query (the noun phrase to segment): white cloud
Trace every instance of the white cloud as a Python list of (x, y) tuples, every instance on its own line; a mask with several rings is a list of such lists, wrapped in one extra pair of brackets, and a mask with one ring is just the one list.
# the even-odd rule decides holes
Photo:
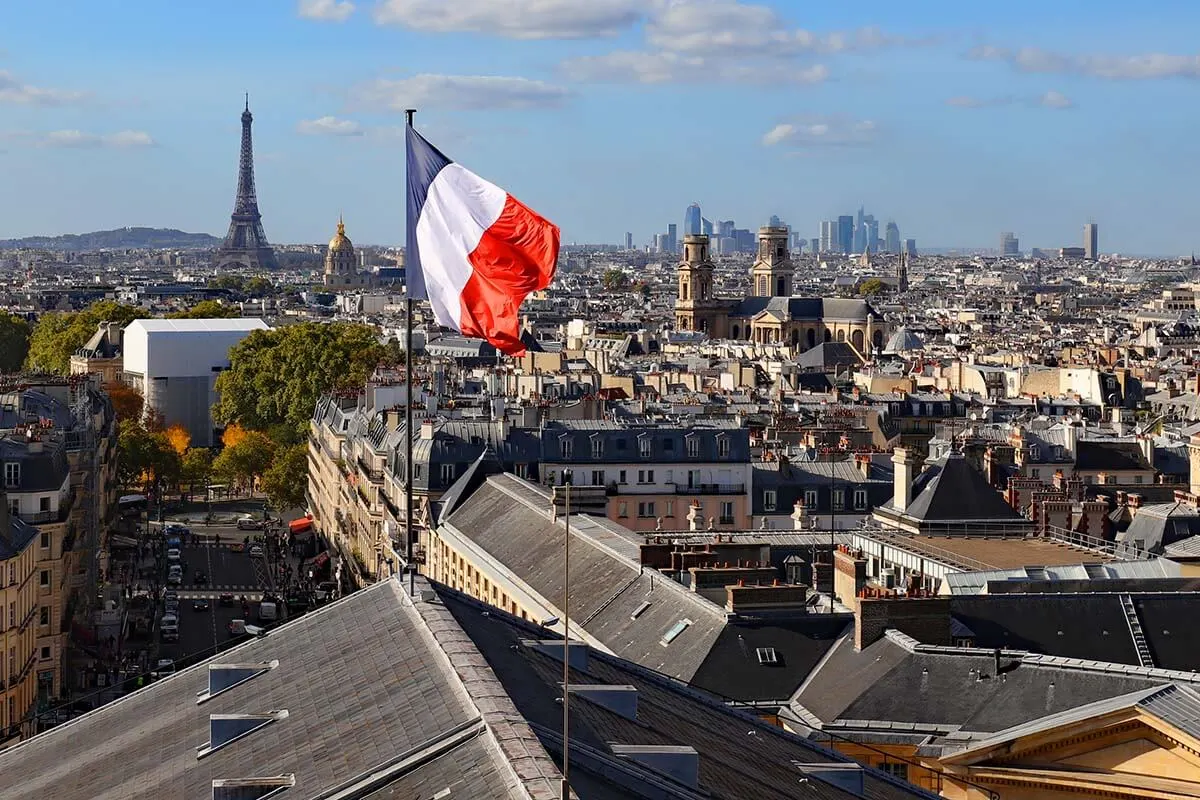
[(406, 108), (460, 110), (533, 109), (560, 107), (568, 98), (570, 93), (566, 89), (541, 81), (517, 77), (489, 76), (463, 76), (423, 74), (404, 79), (378, 79), (354, 88), (351, 93), (352, 104), (362, 108), (400, 111)]
[(878, 125), (872, 120), (856, 120), (838, 115), (804, 115), (776, 125), (762, 137), (762, 144), (769, 147), (783, 145), (799, 148), (861, 146), (874, 142), (878, 134)]
[(568, 60), (561, 65), (562, 72), (573, 81), (657, 84), (668, 83), (731, 83), (804, 85), (819, 83), (828, 79), (830, 70), (823, 64), (801, 64), (777, 60), (747, 61), (728, 59), (710, 59), (702, 56), (672, 52), (655, 52), (623, 50), (597, 56), (587, 56)]
[(316, 119), (300, 121), (297, 125), (297, 132), (306, 135), (349, 136), (361, 136), (363, 131), (360, 125), (352, 120), (340, 119), (333, 116), (324, 116)]
[(334, 22), (344, 22), (352, 15), (356, 7), (354, 3), (349, 0), (299, 0), (297, 11), (300, 17), (314, 20)]
[(1125, 56), (1113, 55), (1074, 55), (1057, 53), (1038, 48), (1009, 49), (990, 45), (980, 45), (968, 51), (967, 57), (976, 60), (1004, 61), (1017, 70), (1029, 73), (1072, 74), (1110, 80), (1148, 80), (1168, 78), (1200, 78), (1200, 55), (1174, 55), (1157, 53)]
[(987, 98), (982, 98), (970, 96), (955, 96), (946, 100), (946, 105), (961, 109), (974, 109), (991, 108), (1018, 105), (1025, 105), (1059, 110), (1073, 108), (1075, 102), (1058, 91), (1051, 90), (1035, 97), (1025, 97), (1014, 95), (1006, 95)]
[(647, 0), (504, 0), (382, 0), (374, 12), (376, 23), (401, 25), (412, 29), (433, 32), (472, 32), (516, 39), (578, 39), (616, 36), (629, 29), (644, 16)]
[(81, 101), (87, 97), (86, 93), (81, 92), (37, 87), (21, 82), (10, 72), (0, 69), (0, 103), (41, 106), (56, 106)]
[(1057, 91), (1049, 90), (1042, 95), (1039, 99), (1039, 105), (1047, 108), (1056, 109), (1066, 109), (1074, 107), (1074, 102), (1069, 98)]
[(126, 130), (110, 134), (97, 134), (72, 129), (52, 131), (43, 135), (35, 135), (35, 141), (39, 146), (73, 148), (95, 148), (99, 147), (128, 149), (153, 147), (157, 144), (148, 133), (142, 131)]

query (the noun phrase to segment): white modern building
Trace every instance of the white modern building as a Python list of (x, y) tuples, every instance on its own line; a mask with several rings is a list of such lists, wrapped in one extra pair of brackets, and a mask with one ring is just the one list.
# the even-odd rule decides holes
[(160, 413), (167, 425), (179, 424), (189, 431), (192, 445), (208, 447), (216, 443), (211, 410), (217, 399), (215, 383), (218, 374), (230, 366), (229, 349), (257, 330), (268, 330), (269, 326), (259, 318), (234, 318), (229, 319), (144, 319), (132, 321), (124, 330), (124, 381), (141, 392), (145, 400), (145, 410)]

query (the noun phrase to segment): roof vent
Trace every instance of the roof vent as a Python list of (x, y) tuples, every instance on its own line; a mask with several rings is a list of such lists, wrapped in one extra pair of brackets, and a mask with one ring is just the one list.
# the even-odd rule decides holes
[(569, 690), (571, 695), (581, 697), (597, 705), (601, 706), (630, 720), (637, 721), (638, 692), (636, 687), (632, 685), (623, 685), (585, 684), (583, 685), (570, 685)]
[(864, 775), (862, 767), (858, 764), (846, 763), (806, 763), (792, 762), (806, 777), (815, 778), (859, 797), (864, 795)]
[(212, 800), (264, 800), (294, 786), (296, 782), (294, 774), (287, 774), (278, 776), (241, 779), (213, 779), (212, 784)]
[(273, 722), (286, 719), (288, 715), (287, 710), (278, 710), (260, 714), (210, 714), (210, 737), (209, 742), (196, 748), (198, 758), (202, 758), (231, 743)]
[(200, 704), (224, 692), (250, 680), (270, 670), (277, 668), (279, 664), (278, 659), (267, 662), (249, 663), (209, 664), (208, 688), (197, 693), (197, 704)]
[(694, 789), (698, 788), (699, 776), (699, 757), (697, 751), (689, 746), (657, 745), (632, 745), (612, 744), (611, 748), (615, 756), (628, 759), (666, 776), (679, 783)]
[[(559, 639), (539, 640), (526, 639), (521, 641), (522, 646), (530, 648), (550, 656), (559, 661), (563, 659), (563, 640)], [(586, 670), (588, 666), (588, 660), (589, 646), (583, 642), (572, 640), (569, 643), (568, 655), (570, 666), (578, 670)]]

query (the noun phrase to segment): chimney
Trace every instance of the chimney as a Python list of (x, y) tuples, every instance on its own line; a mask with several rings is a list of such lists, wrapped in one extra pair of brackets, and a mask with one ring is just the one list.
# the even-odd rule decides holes
[(803, 501), (799, 499), (795, 501), (793, 513), (791, 515), (794, 530), (806, 530), (807, 514)]
[(1195, 495), (1200, 494), (1200, 434), (1193, 434), (1190, 439), (1188, 445), (1189, 469), (1189, 489), (1191, 493)]
[(1154, 442), (1151, 436), (1142, 434), (1137, 437), (1137, 441), (1142, 452), (1142, 454), (1148, 465), (1152, 468), (1154, 467)]
[(420, 439), (424, 441), (431, 441), (434, 437), (434, 421), (431, 419), (425, 419), (421, 422), (420, 433)]
[(907, 448), (898, 447), (893, 452), (892, 461), (894, 468), (894, 489), (893, 504), (896, 509), (902, 512), (906, 511), (912, 499), (913, 477), (913, 467), (915, 459)]
[(1064, 435), (1064, 449), (1073, 460), (1076, 456), (1077, 445), (1078, 439), (1078, 428), (1073, 421), (1068, 421), (1065, 426)]
[(689, 507), (687, 518), (690, 531), (696, 531), (700, 530), (704, 520), (701, 510), (701, 506), (698, 500), (694, 500)]

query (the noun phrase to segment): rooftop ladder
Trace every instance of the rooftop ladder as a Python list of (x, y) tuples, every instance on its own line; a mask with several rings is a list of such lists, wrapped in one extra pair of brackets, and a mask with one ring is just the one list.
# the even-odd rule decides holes
[(1125, 592), (1119, 595), (1122, 608), (1126, 617), (1130, 632), (1135, 645), (1140, 665), (1144, 667), (1155, 667), (1154, 662), (1131, 596)]

